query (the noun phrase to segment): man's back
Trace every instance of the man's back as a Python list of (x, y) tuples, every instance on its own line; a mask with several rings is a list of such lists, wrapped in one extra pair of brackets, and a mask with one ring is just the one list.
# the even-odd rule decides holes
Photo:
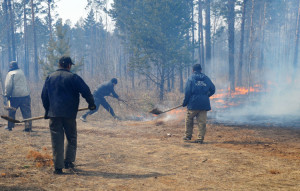
[(108, 82), (105, 82), (99, 85), (93, 93), (94, 97), (100, 97), (109, 96), (111, 94), (116, 98), (118, 97), (114, 90), (114, 86), (112, 82), (110, 81), (106, 81)]
[(5, 84), (5, 95), (9, 97), (21, 97), (28, 96), (30, 93), (30, 91), (27, 84), (26, 78), (22, 70), (21, 69), (17, 69), (9, 72), (6, 77)]
[(76, 118), (79, 102), (79, 93), (90, 102), (92, 102), (93, 98), (88, 87), (82, 79), (77, 75), (65, 69), (59, 69), (53, 73), (48, 76), (45, 83), (42, 94), (42, 98), (45, 108), (48, 108), (48, 117), (59, 117)]
[(202, 73), (194, 72), (189, 78), (186, 85), (185, 96), (185, 98), (183, 104), (185, 106), (187, 105), (188, 109), (193, 110), (203, 110), (207, 111), (211, 110), (209, 98), (211, 96), (215, 93), (215, 87), (214, 85), (208, 77)]

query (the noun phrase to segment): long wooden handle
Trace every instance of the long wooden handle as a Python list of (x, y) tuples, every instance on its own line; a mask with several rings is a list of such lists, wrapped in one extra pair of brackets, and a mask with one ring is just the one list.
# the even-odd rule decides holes
[(86, 108), (82, 108), (78, 109), (78, 111), (82, 111), (90, 109), (87, 107)]
[(44, 119), (44, 116), (37, 116), (39, 117), (28, 118), (20, 121), (21, 123), (24, 122), (36, 120), (40, 119)]
[(182, 107), (182, 105), (178, 105), (178, 106), (172, 108), (162, 112), (163, 113), (165, 113), (178, 108), (181, 107)]
[[(30, 118), (25, 119), (19, 122), (24, 122), (31, 121), (35, 120), (44, 119), (44, 115), (42, 116), (41, 116)], [(82, 108), (78, 109), (78, 111), (82, 111), (90, 109), (87, 107), (86, 108)]]

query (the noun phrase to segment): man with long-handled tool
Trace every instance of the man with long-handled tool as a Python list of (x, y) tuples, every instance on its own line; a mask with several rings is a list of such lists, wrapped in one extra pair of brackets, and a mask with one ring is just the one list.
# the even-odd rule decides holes
[[(7, 99), (7, 106), (6, 108), (9, 112), (9, 117), (13, 118), (14, 120), (16, 112), (16, 111), (19, 107), (20, 108), (22, 115), (24, 119), (29, 118), (31, 118), (31, 104), (30, 91), (27, 84), (26, 78), (22, 70), (18, 68), (18, 64), (16, 61), (12, 61), (9, 66), (9, 71), (6, 77), (5, 84), (5, 88), (4, 95)], [(32, 130), (32, 123), (31, 121), (27, 121), (26, 123), (25, 121), (25, 127), (24, 131), (27, 132), (31, 132)], [(9, 130), (7, 131), (12, 131), (12, 128), (14, 128), (14, 123), (8, 121), (8, 125), (5, 129)]]
[[(73, 63), (70, 57), (64, 56), (59, 59), (59, 69), (51, 74), (46, 78), (41, 97), (45, 111), (45, 119), (50, 118), (49, 125), (50, 127), (53, 156), (54, 165), (55, 169), (54, 174), (63, 174), (62, 168), (74, 168), (74, 162), (76, 157), (77, 141), (77, 136), (76, 117), (78, 110), (80, 93), (87, 102), (89, 110), (93, 110), (96, 109), (93, 96), (87, 84), (83, 81), (81, 77), (70, 72)], [(67, 144), (64, 158), (64, 133), (67, 139)]]
[(117, 116), (116, 116), (113, 109), (109, 104), (104, 97), (112, 95), (112, 97), (113, 97), (121, 101), (122, 101), (116, 93), (114, 89), (114, 87), (118, 82), (116, 78), (113, 78), (109, 81), (101, 84), (94, 90), (93, 95), (95, 99), (96, 108), (95, 110), (86, 112), (85, 114), (80, 117), (80, 119), (84, 122), (88, 121), (86, 119), (87, 115), (91, 115), (98, 111), (98, 110), (101, 104), (111, 115), (113, 117), (116, 119), (121, 119)]
[(206, 127), (207, 111), (211, 110), (210, 102), (209, 97), (215, 93), (215, 87), (211, 80), (205, 74), (201, 73), (202, 69), (200, 64), (195, 64), (193, 67), (193, 74), (189, 78), (186, 83), (185, 92), (185, 97), (182, 105), (183, 107), (187, 106), (186, 125), (185, 137), (183, 139), (187, 141), (191, 140), (193, 132), (193, 124), (194, 126), (193, 120), (195, 116), (198, 123), (198, 130), (199, 130), (197, 139), (193, 142), (203, 144), (204, 138), (206, 131)]

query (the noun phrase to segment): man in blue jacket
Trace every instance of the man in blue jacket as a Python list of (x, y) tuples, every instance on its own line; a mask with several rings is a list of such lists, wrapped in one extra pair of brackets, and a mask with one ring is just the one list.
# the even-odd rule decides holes
[[(89, 110), (94, 110), (96, 107), (94, 103), (94, 99), (89, 88), (79, 75), (77, 75), (70, 72), (73, 63), (70, 57), (64, 56), (59, 59), (59, 69), (48, 76), (45, 81), (41, 96), (44, 108), (45, 108), (45, 119), (50, 118), (49, 124), (50, 128), (53, 154), (54, 167), (55, 169), (54, 174), (63, 174), (62, 169), (65, 168), (73, 168), (76, 156), (77, 144), (77, 136), (76, 117), (78, 110), (80, 94), (87, 101)], [(65, 155), (64, 157), (64, 134), (66, 135), (67, 143)]]
[(104, 97), (112, 95), (112, 97), (116, 98), (116, 99), (120, 100), (119, 96), (116, 93), (114, 89), (114, 87), (118, 82), (116, 78), (113, 78), (109, 81), (101, 84), (94, 90), (93, 94), (95, 101), (96, 108), (95, 110), (86, 112), (85, 114), (80, 117), (80, 119), (84, 122), (88, 121), (86, 119), (87, 115), (91, 115), (98, 111), (98, 110), (101, 104), (115, 119), (119, 119), (120, 118), (116, 116), (113, 109), (109, 104)]
[(203, 142), (206, 130), (207, 111), (211, 110), (210, 102), (209, 97), (215, 93), (215, 87), (211, 80), (205, 74), (201, 73), (202, 69), (200, 64), (195, 64), (193, 67), (193, 74), (189, 78), (186, 83), (185, 92), (185, 97), (183, 103), (183, 107), (187, 106), (186, 125), (185, 123), (186, 128), (184, 140), (191, 140), (193, 132), (193, 124), (194, 126), (193, 120), (195, 116), (197, 120), (199, 132), (198, 133), (198, 138), (193, 142), (202, 144)]

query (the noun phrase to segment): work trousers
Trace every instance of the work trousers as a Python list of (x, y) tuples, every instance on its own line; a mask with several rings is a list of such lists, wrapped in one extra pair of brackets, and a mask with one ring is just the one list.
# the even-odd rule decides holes
[(191, 138), (193, 133), (194, 119), (195, 116), (198, 124), (198, 140), (204, 140), (204, 138), (206, 131), (206, 125), (207, 115), (207, 111), (201, 110), (188, 110), (187, 113), (186, 117), (186, 121), (185, 128), (186, 126), (186, 131), (185, 133), (187, 138)]
[[(64, 168), (64, 162), (74, 162), (76, 157), (77, 141), (77, 134), (76, 119), (68, 118), (55, 117), (51, 117), (49, 123), (51, 135), (52, 148), (53, 154), (53, 160), (55, 169), (60, 169)], [(66, 135), (67, 143), (66, 147), (65, 156), (64, 155), (64, 135)]]
[(115, 114), (113, 109), (109, 104), (104, 97), (99, 97), (101, 98), (95, 98), (95, 102), (96, 108), (95, 110), (90, 110), (85, 113), (82, 117), (85, 118), (89, 115), (91, 115), (97, 112), (100, 107), (101, 104), (114, 118), (115, 116)]
[[(26, 96), (24, 97), (14, 97), (10, 98), (10, 106), (16, 109), (20, 108), (22, 115), (23, 119), (31, 118), (31, 100), (30, 96)], [(32, 121), (27, 121), (29, 122), (25, 122), (25, 130), (31, 130), (32, 128)], [(17, 110), (9, 110), (9, 117), (15, 119), (16, 111)], [(8, 128), (10, 129), (14, 128), (14, 126), (15, 124), (11, 122), (8, 122)]]

